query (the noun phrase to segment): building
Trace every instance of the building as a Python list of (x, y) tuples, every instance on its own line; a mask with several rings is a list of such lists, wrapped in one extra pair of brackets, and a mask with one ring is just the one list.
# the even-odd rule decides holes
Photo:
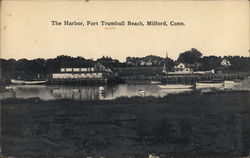
[(113, 71), (109, 68), (108, 68), (103, 65), (99, 63), (95, 63), (95, 64), (89, 66), (83, 67), (62, 67), (60, 70), (60, 72), (54, 73), (52, 74), (52, 78), (55, 79), (98, 79), (105, 78), (109, 77), (113, 75)]
[(230, 67), (231, 65), (230, 61), (229, 61), (225, 59), (223, 59), (221, 63), (222, 66), (226, 67)]
[(173, 72), (177, 74), (188, 74), (193, 73), (193, 69), (191, 68), (190, 64), (179, 63), (178, 65), (174, 66), (173, 70), (175, 70)]
[(213, 74), (215, 73), (214, 69), (213, 69), (209, 71), (201, 71), (199, 70), (201, 65), (201, 64), (197, 62), (193, 64), (180, 63), (174, 66), (174, 67), (171, 72), (167, 72), (167, 74), (174, 74), (172, 75), (177, 74)]

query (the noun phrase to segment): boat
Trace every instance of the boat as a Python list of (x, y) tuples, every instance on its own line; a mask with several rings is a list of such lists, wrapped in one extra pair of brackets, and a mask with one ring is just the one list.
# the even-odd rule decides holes
[(234, 81), (226, 80), (225, 79), (224, 84), (228, 84), (231, 85), (236, 83)]
[(167, 84), (165, 85), (156, 85), (160, 88), (165, 89), (189, 89), (194, 87), (191, 85), (176, 84)]
[(160, 84), (162, 82), (158, 81), (152, 81), (149, 83), (154, 84)]
[(224, 83), (224, 85), (235, 85), (233, 86), (241, 84), (241, 82), (237, 80), (233, 81), (225, 80)]
[(204, 81), (200, 82), (196, 82), (196, 88), (200, 89), (201, 88), (222, 88), (224, 86), (224, 82), (220, 82), (208, 81)]
[(13, 91), (14, 89), (14, 87), (10, 86), (6, 86), (5, 89), (7, 91)]
[(147, 91), (143, 90), (140, 90), (137, 92), (141, 93), (145, 93)]
[(25, 81), (24, 84), (43, 84), (47, 82), (48, 81), (42, 80), (38, 81)]
[(11, 83), (14, 84), (24, 84), (25, 81), (19, 80), (11, 79)]
[(142, 97), (146, 96), (146, 91), (144, 90), (140, 90), (138, 91), (139, 95), (144, 96)]
[(42, 80), (37, 80), (29, 81), (21, 80), (11, 79), (11, 83), (13, 84), (24, 85), (33, 85), (40, 84), (44, 84), (48, 81)]
[(224, 88), (227, 89), (232, 89), (236, 87), (241, 85), (241, 83), (236, 81), (235, 83), (235, 81), (231, 81), (225, 80), (224, 83)]

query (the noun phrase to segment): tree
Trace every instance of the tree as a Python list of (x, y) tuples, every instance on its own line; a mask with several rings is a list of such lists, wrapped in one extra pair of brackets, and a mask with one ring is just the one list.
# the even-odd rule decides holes
[(202, 66), (202, 70), (206, 70), (205, 71), (219, 68), (221, 65), (222, 58), (221, 57), (213, 56), (206, 56), (202, 58), (201, 61)]
[(179, 62), (193, 64), (195, 62), (200, 62), (200, 58), (202, 57), (202, 53), (196, 49), (194, 48), (190, 49), (192, 50), (186, 51), (180, 54), (178, 59), (176, 60)]
[(46, 60), (41, 58), (39, 58), (37, 59), (31, 60), (30, 62), (32, 66), (31, 68), (30, 66), (30, 69), (33, 74), (46, 74)]
[(106, 66), (107, 67), (112, 68), (121, 67), (125, 67), (129, 66), (125, 63), (121, 63), (119, 60), (111, 58), (112, 57), (107, 57), (103, 56), (103, 57), (96, 60), (96, 62), (100, 63)]
[(249, 72), (250, 70), (250, 59), (249, 57), (231, 56), (224, 56), (223, 58), (229, 61), (231, 65), (228, 69), (228, 71), (236, 72), (238, 71)]
[(167, 57), (167, 59), (166, 57), (163, 64), (167, 65), (166, 66), (166, 70), (169, 71), (174, 67), (174, 61), (170, 58)]

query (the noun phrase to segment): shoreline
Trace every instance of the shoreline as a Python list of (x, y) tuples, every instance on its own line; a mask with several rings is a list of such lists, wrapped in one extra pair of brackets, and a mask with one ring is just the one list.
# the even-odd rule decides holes
[[(250, 73), (248, 72), (236, 72), (238, 73), (234, 73), (208, 74), (181, 74), (159, 75), (122, 75), (118, 77), (104, 78), (86, 78), (64, 79), (44, 79), (48, 82), (47, 83), (43, 85), (98, 85), (115, 84), (132, 83), (149, 83), (152, 81), (161, 81), (162, 83), (169, 84), (193, 84), (196, 82), (208, 80), (218, 79), (225, 80), (243, 80), (249, 77)], [(2, 82), (1, 86), (6, 86), (11, 84), (11, 79), (9, 78)]]

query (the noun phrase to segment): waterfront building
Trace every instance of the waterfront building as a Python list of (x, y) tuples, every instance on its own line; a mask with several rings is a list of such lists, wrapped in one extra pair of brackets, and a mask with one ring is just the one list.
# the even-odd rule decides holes
[(182, 74), (189, 74), (193, 73), (193, 69), (192, 69), (190, 64), (179, 63), (178, 65), (174, 66), (174, 73), (178, 73), (177, 74), (179, 73)]
[(60, 72), (53, 73), (52, 76), (53, 79), (90, 79), (98, 79), (105, 78), (109, 77), (113, 75), (113, 71), (109, 68), (105, 66), (100, 63), (95, 63), (95, 64), (83, 67), (62, 67), (60, 70)]

